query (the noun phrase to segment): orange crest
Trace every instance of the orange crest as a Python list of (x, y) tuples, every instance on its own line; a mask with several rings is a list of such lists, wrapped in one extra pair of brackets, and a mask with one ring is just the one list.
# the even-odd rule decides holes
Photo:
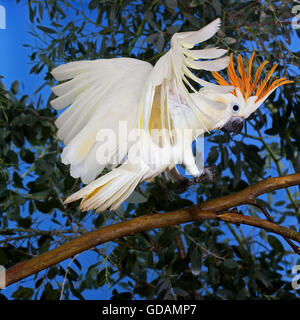
[[(282, 85), (294, 82), (289, 80), (283, 77), (270, 82), (270, 79), (276, 68), (278, 64), (274, 65), (264, 79), (259, 81), (260, 76), (264, 67), (269, 61), (264, 61), (259, 67), (256, 72), (253, 79), (251, 73), (252, 64), (255, 53), (253, 52), (250, 59), (246, 70), (244, 66), (243, 61), (240, 54), (238, 57), (238, 70), (240, 77), (236, 74), (233, 63), (233, 53), (230, 54), (230, 62), (227, 69), (228, 77), (230, 84), (217, 72), (213, 71), (212, 73), (218, 84), (227, 86), (231, 85), (236, 88), (239, 88), (246, 101), (249, 98), (255, 90), (257, 83), (258, 85), (255, 94), (257, 97), (256, 101), (261, 99), (271, 91)], [(235, 91), (231, 92), (235, 95), (237, 95)]]

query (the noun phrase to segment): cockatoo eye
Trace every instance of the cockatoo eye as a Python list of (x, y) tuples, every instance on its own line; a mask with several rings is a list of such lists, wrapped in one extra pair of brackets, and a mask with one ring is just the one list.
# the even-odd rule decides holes
[(238, 113), (240, 109), (239, 105), (235, 104), (232, 104), (231, 109), (232, 109), (232, 113)]

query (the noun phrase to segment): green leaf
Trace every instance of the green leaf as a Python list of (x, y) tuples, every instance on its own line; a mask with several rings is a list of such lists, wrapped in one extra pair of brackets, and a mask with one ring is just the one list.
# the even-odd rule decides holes
[(219, 154), (219, 153), (216, 147), (212, 147), (210, 150), (210, 151), (207, 158), (207, 163), (210, 165), (215, 164), (218, 158)]
[(0, 265), (1, 265), (5, 266), (9, 261), (8, 256), (3, 248), (0, 247)]
[(17, 94), (19, 91), (19, 83), (17, 80), (13, 82), (11, 86), (10, 90), (13, 94)]
[(273, 205), (277, 206), (281, 206), (285, 204), (285, 201), (278, 201)]
[(76, 289), (73, 284), (71, 280), (69, 283), (70, 287), (70, 289), (73, 295), (80, 300), (85, 300), (84, 298), (79, 291), (79, 290)]
[(174, 10), (175, 9), (177, 8), (178, 4), (177, 0), (166, 0), (166, 4), (169, 8)]
[(53, 238), (51, 236), (47, 235), (43, 235), (38, 239), (39, 251), (41, 253), (43, 253), (49, 250), (51, 244), (51, 240), (53, 240)]
[(208, 270), (208, 278), (213, 287), (217, 287), (219, 285), (220, 273), (219, 269), (218, 269), (212, 264), (210, 264)]
[(147, 202), (148, 200), (145, 196), (140, 193), (136, 191), (133, 191), (133, 192), (127, 200), (128, 203), (132, 203), (136, 204), (143, 203)]
[(222, 4), (221, 4), (220, 0), (213, 0), (212, 3), (212, 5), (218, 14), (220, 12), (222, 8)]
[(23, 146), (25, 142), (23, 132), (21, 131), (13, 131), (12, 134), (12, 139), (14, 143), (17, 147), (21, 147)]
[(88, 9), (93, 10), (97, 8), (98, 6), (98, 1), (96, 0), (91, 0), (88, 5)]
[(56, 289), (53, 289), (52, 285), (49, 282), (45, 285), (43, 293), (41, 297), (41, 300), (58, 300), (60, 296), (60, 291)]
[(257, 278), (264, 284), (266, 288), (270, 288), (272, 286), (265, 274), (260, 270), (259, 269), (256, 273)]
[(191, 269), (192, 273), (194, 276), (198, 276), (201, 272), (202, 264), (202, 256), (201, 251), (196, 248), (192, 251), (191, 258)]
[(174, 242), (176, 235), (177, 237), (178, 231), (176, 228), (170, 227), (171, 228), (162, 229), (162, 231), (159, 238), (158, 242), (159, 246), (166, 247), (170, 245), (171, 243), (175, 243)]
[(177, 296), (185, 297), (189, 297), (189, 293), (185, 290), (184, 290), (181, 288), (174, 288), (174, 291)]
[(225, 259), (223, 263), (226, 268), (230, 269), (234, 269), (238, 267), (238, 265), (235, 260), (231, 259)]
[(125, 213), (123, 205), (120, 206), (120, 207), (115, 210), (115, 211), (119, 218), (123, 218)]
[(36, 9), (33, 10), (31, 6), (31, 4), (32, 3), (28, 2), (29, 8), (29, 14), (30, 22), (33, 23), (34, 23), (34, 19), (36, 11)]
[(17, 165), (18, 163), (18, 155), (12, 150), (8, 150), (7, 155), (8, 162), (7, 160), (7, 162), (11, 165)]
[(51, 34), (56, 34), (57, 32), (55, 30), (48, 27), (38, 25), (37, 28), (38, 28), (44, 32)]
[(29, 300), (32, 296), (34, 292), (32, 288), (28, 288), (20, 286), (12, 295), (12, 297), (18, 300)]
[(102, 271), (98, 273), (97, 278), (97, 282), (100, 287), (102, 287), (106, 282), (107, 272), (105, 268), (103, 271), (102, 269)]
[(29, 217), (25, 218), (20, 218), (18, 221), (18, 225), (24, 228), (28, 228), (30, 227), (32, 223), (32, 219)]
[(194, 27), (200, 28), (200, 24), (198, 19), (193, 15), (185, 11), (182, 11), (182, 13), (187, 19)]
[(31, 164), (34, 162), (35, 158), (34, 153), (29, 150), (25, 149), (22, 149), (20, 153), (21, 159), (25, 161), (26, 163)]
[(62, 58), (65, 50), (65, 41), (64, 39), (60, 39), (58, 47), (58, 56)]
[(281, 242), (275, 237), (271, 235), (267, 235), (269, 236), (267, 238), (268, 242), (273, 249), (278, 252), (282, 254), (285, 252), (283, 251), (285, 251), (283, 246)]
[(168, 33), (168, 34), (172, 35), (180, 30), (180, 26), (176, 25), (172, 25), (174, 26), (169, 26), (166, 28)]
[(39, 1), (38, 6), (39, 15), (41, 20), (43, 19), (43, 7), (41, 3)]
[(35, 201), (35, 204), (38, 210), (43, 213), (48, 213), (52, 210), (51, 206), (49, 206), (48, 202)]
[(19, 175), (16, 171), (14, 171), (13, 176), (14, 185), (18, 188), (23, 188), (23, 181)]

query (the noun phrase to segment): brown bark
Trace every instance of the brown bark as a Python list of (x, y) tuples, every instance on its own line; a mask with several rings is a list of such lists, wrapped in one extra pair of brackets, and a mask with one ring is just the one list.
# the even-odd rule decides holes
[(156, 228), (168, 227), (184, 223), (208, 219), (219, 219), (231, 223), (236, 223), (249, 225), (261, 228), (267, 230), (294, 240), (300, 243), (300, 233), (278, 225), (272, 222), (239, 214), (228, 212), (229, 209), (240, 205), (249, 203), (249, 200), (255, 200), (259, 195), (279, 189), (300, 184), (300, 173), (290, 175), (276, 178), (269, 178), (247, 188), (237, 193), (225, 196), (197, 205), (175, 211), (150, 215), (146, 215), (119, 223), (107, 226), (85, 234), (58, 247), (26, 261), (17, 264), (6, 271), (6, 284), (7, 286), (75, 255), (103, 243), (117, 239), (121, 237), (131, 235)]

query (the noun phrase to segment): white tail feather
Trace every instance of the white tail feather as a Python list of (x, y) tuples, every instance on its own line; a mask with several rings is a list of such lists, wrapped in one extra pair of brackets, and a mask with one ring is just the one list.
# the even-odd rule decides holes
[(149, 168), (148, 166), (141, 162), (137, 164), (133, 165), (127, 162), (126, 161), (123, 165), (113, 170), (107, 174), (97, 179), (82, 189), (70, 196), (65, 201), (66, 204), (82, 198), (80, 208), (82, 211), (86, 211), (96, 209), (97, 212), (105, 210), (109, 208), (113, 210), (117, 209), (130, 195), (141, 181)]

